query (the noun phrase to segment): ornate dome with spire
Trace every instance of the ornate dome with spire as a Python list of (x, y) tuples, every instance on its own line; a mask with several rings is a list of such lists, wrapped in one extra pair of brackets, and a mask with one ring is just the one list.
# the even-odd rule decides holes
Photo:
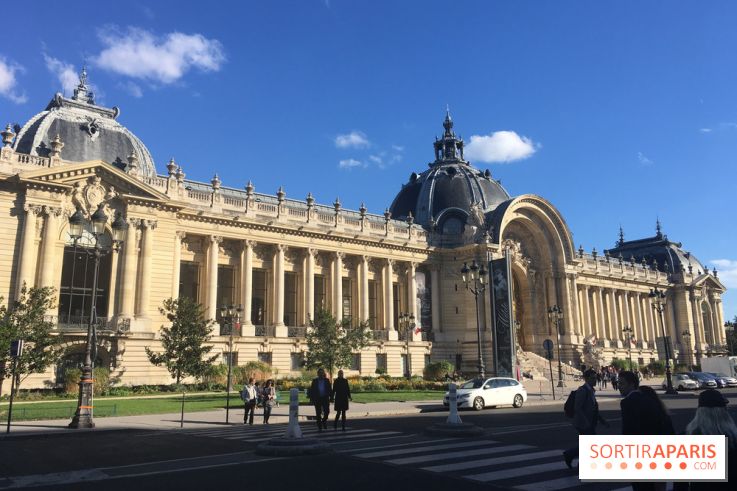
[(94, 95), (89, 89), (87, 82), (87, 72), (84, 67), (80, 74), (79, 83), (71, 98), (64, 97), (61, 93), (57, 93), (44, 110), (33, 117), (19, 131), (13, 147), (17, 152), (46, 157), (52, 150), (53, 142), (57, 137), (63, 144), (62, 159), (77, 162), (96, 160), (102, 160), (125, 170), (131, 160), (137, 161), (138, 171), (143, 176), (156, 176), (156, 171), (154, 161), (142, 141), (126, 128), (116, 121), (120, 112), (117, 107), (107, 108), (95, 104)]
[(464, 159), (464, 141), (454, 133), (452, 119), (448, 110), (443, 124), (444, 130), (443, 136), (434, 141), (435, 160), (429, 164), (429, 169), (420, 174), (412, 173), (408, 183), (404, 184), (394, 200), (390, 208), (393, 218), (403, 218), (414, 217), (414, 222), (447, 235), (462, 234), (466, 225), (471, 224), (480, 227), (484, 225), (485, 215), (503, 202), (510, 199), (510, 196), (497, 180), (493, 179), (489, 170), (482, 171), (474, 167)]

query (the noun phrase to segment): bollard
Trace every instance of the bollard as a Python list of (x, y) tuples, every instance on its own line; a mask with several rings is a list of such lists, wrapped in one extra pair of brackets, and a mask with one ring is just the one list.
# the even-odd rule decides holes
[(185, 397), (185, 393), (183, 392), (182, 394), (181, 409), (180, 428), (183, 428), (184, 414)]
[(293, 387), (290, 391), (289, 414), (289, 422), (286, 431), (285, 438), (303, 438), (303, 436), (298, 422), (299, 406), (299, 389)]
[(449, 424), (462, 424), (461, 419), (458, 414), (457, 401), (457, 389), (455, 383), (451, 383), (449, 386), (449, 414), (446, 423)]

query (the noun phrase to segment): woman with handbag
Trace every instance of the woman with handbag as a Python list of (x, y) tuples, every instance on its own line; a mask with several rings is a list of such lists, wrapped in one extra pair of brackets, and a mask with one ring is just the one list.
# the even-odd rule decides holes
[(339, 369), (338, 376), (333, 383), (332, 392), (332, 397), (335, 403), (334, 408), (336, 414), (334, 424), (334, 429), (337, 430), (338, 421), (342, 416), (342, 430), (345, 431), (346, 413), (349, 407), (349, 400), (352, 400), (349, 385), (347, 379), (344, 378), (344, 372)]
[(264, 414), (264, 424), (269, 424), (269, 419), (271, 411), (274, 406), (276, 402), (275, 398), (275, 394), (274, 383), (272, 379), (268, 379), (264, 386), (262, 390), (262, 394)]

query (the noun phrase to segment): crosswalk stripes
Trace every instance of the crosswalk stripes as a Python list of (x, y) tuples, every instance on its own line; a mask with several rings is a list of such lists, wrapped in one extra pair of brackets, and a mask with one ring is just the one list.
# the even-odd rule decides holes
[[(444, 464), (426, 467), (422, 467), (422, 469), (434, 472), (442, 472), (464, 470), (488, 466), (526, 461), (538, 458), (542, 458), (561, 455), (559, 450), (552, 450), (550, 451), (545, 451), (512, 455), (508, 455), (500, 457)], [(489, 454), (505, 451), (512, 452), (520, 448), (498, 447), (496, 448), (485, 449)], [(516, 447), (525, 447), (525, 449), (534, 448), (526, 445), (516, 445)], [(433, 459), (427, 459), (423, 461), (428, 461)]]

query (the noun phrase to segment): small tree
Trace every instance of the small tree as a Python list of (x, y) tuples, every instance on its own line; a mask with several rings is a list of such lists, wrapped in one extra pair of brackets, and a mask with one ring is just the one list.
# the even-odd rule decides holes
[(199, 378), (206, 374), (218, 355), (207, 357), (213, 347), (209, 343), (212, 331), (212, 321), (205, 320), (203, 307), (189, 298), (183, 297), (177, 299), (169, 298), (163, 302), (163, 307), (158, 310), (172, 323), (170, 327), (161, 326), (161, 341), (164, 352), (158, 353), (153, 351), (148, 347), (144, 348), (151, 363), (157, 366), (165, 366), (178, 385), (183, 377), (192, 376)]
[[(46, 312), (55, 307), (54, 291), (53, 287), (33, 287), (29, 289), (24, 284), (21, 290), (20, 297), (9, 306), (0, 306), (0, 384), (4, 379), (12, 376), (13, 361), (9, 354), (10, 342), (19, 339), (24, 341), (23, 353), (16, 361), (15, 390), (16, 394), (22, 382), (30, 375), (36, 373), (42, 373), (59, 360), (62, 351), (59, 345), (59, 338), (53, 334), (54, 323), (45, 318)], [(4, 301), (0, 296), (0, 304)]]
[(368, 322), (362, 322), (356, 327), (350, 327), (350, 319), (343, 319), (340, 323), (326, 309), (320, 309), (316, 314), (315, 319), (310, 321), (311, 328), (307, 333), (306, 339), (308, 350), (306, 357), (306, 365), (311, 368), (323, 367), (331, 377), (336, 369), (350, 366), (354, 352), (363, 349), (372, 339)]

